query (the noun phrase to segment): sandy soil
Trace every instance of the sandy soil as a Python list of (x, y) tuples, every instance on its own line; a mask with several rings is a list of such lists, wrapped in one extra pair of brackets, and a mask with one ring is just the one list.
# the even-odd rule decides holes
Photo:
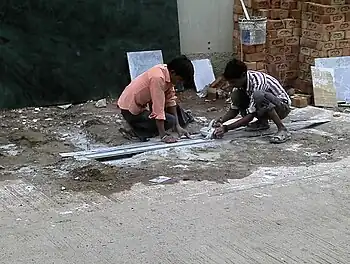
[[(112, 166), (95, 161), (79, 161), (72, 159), (62, 159), (58, 153), (107, 146), (114, 146), (130, 142), (122, 137), (118, 129), (125, 124), (114, 103), (110, 102), (106, 108), (96, 108), (94, 102), (90, 102), (80, 105), (75, 105), (65, 110), (57, 107), (41, 108), (30, 108), (0, 112), (0, 180), (23, 178), (40, 188), (49, 192), (59, 192), (67, 190), (82, 191), (96, 191), (107, 195), (114, 192), (127, 190), (136, 183), (141, 182), (149, 185), (149, 180), (161, 175), (171, 177), (169, 184), (182, 180), (202, 181), (207, 180), (225, 183), (229, 179), (244, 178), (253, 170), (262, 165), (267, 166), (287, 166), (303, 164), (314, 164), (318, 162), (334, 161), (349, 154), (349, 142), (343, 139), (349, 138), (349, 127), (343, 126), (341, 122), (335, 122), (323, 127), (324, 133), (296, 133), (293, 137), (293, 141), (285, 145), (271, 146), (265, 138), (251, 139), (238, 139), (222, 144), (182, 151), (172, 150), (165, 153), (160, 152), (149, 155), (139, 155), (127, 161)], [(223, 115), (227, 106), (223, 100), (209, 102), (198, 98), (193, 92), (185, 92), (179, 96), (182, 106), (186, 109), (190, 109), (196, 120), (189, 128), (190, 133), (196, 132), (213, 118)], [(341, 114), (343, 118), (347, 118), (345, 114)]]

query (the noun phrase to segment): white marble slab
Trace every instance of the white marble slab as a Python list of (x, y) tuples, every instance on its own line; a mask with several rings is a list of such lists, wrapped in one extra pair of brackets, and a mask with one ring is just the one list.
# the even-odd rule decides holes
[(196, 87), (197, 92), (201, 92), (208, 85), (215, 81), (215, 77), (212, 65), (210, 60), (208, 59), (203, 59), (199, 60), (193, 60), (192, 63), (194, 67), (194, 70), (195, 74), (194, 79)]
[(131, 80), (135, 79), (137, 77), (146, 71), (154, 66), (159, 64), (163, 64), (163, 58), (162, 51), (160, 50), (157, 50), (153, 51), (149, 51), (131, 52), (127, 52), (127, 56), (130, 74)]
[(334, 69), (334, 80), (336, 91), (336, 96), (338, 101), (344, 101), (348, 103), (350, 102), (350, 56), (345, 56), (343, 57), (320, 58), (315, 59), (315, 66), (322, 68), (330, 68)]
[(311, 66), (311, 69), (313, 85), (314, 98), (315, 106), (328, 107), (333, 107), (337, 106), (336, 90), (334, 80), (334, 69), (330, 68), (323, 68)]

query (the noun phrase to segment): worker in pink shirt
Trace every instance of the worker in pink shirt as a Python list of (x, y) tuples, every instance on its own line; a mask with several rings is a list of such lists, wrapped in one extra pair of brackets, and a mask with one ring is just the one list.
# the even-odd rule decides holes
[(185, 55), (172, 60), (169, 64), (156, 65), (133, 80), (125, 89), (122, 93), (117, 103), (125, 120), (128, 122), (136, 136), (145, 141), (149, 138), (159, 135), (162, 141), (166, 143), (173, 143), (178, 140), (166, 132), (170, 129), (174, 129), (181, 136), (189, 137), (189, 133), (185, 129), (186, 125), (194, 119), (179, 107), (175, 99), (177, 99), (174, 86), (182, 82), (187, 82), (194, 83), (194, 69), (191, 61)]

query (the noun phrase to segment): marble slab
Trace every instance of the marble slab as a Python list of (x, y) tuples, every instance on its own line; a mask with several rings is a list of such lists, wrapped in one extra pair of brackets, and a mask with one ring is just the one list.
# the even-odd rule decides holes
[(213, 82), (215, 81), (215, 77), (212, 65), (210, 60), (208, 59), (202, 59), (198, 60), (193, 60), (192, 63), (194, 67), (195, 74), (194, 79), (197, 92), (202, 92), (205, 87), (209, 85)]
[(336, 90), (336, 97), (338, 101), (344, 101), (348, 103), (350, 102), (350, 56), (345, 56), (343, 57), (321, 58), (315, 59), (315, 66), (322, 68), (329, 68), (334, 69), (334, 82)]
[(311, 66), (312, 79), (313, 83), (314, 100), (315, 106), (328, 107), (333, 107), (337, 106), (337, 102), (336, 91), (334, 80), (334, 69), (330, 68), (323, 68)]
[(159, 64), (163, 64), (163, 55), (161, 50), (156, 50), (152, 51), (148, 51), (132, 52), (127, 52), (127, 57), (128, 61), (131, 80), (135, 80), (134, 79), (154, 66)]

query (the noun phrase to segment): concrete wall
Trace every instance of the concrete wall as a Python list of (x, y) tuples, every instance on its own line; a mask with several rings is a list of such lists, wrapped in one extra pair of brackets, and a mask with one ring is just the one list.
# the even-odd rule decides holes
[(233, 48), (233, 0), (177, 0), (178, 4), (179, 27), (180, 35), (180, 41), (181, 53), (188, 55), (192, 59), (209, 58), (212, 63), (216, 74), (220, 74), (223, 70), (227, 62), (232, 58)]

